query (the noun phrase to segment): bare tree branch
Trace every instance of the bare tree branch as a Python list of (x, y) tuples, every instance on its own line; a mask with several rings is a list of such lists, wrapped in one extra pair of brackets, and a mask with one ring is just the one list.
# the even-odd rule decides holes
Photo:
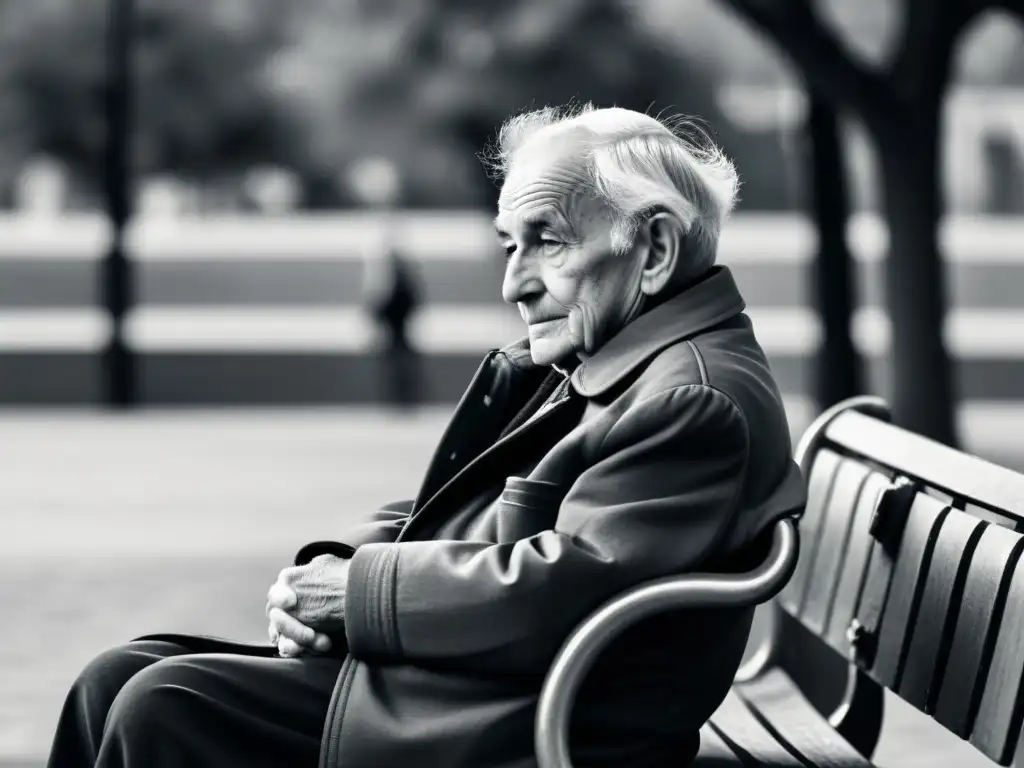
[(1019, 22), (1024, 23), (1024, 0), (970, 0), (971, 4), (976, 7), (975, 13), (979, 13), (990, 8), (1002, 10), (1016, 16)]
[(916, 102), (923, 106), (939, 104), (948, 85), (952, 60), (955, 54), (957, 39), (976, 17), (987, 10), (1003, 10), (1015, 16), (1024, 24), (1024, 0), (945, 0), (941, 3), (934, 0), (904, 0), (904, 22), (900, 41), (891, 71), (891, 79), (897, 100)]
[(904, 20), (901, 37), (890, 75), (896, 98), (907, 104), (938, 107), (949, 81), (949, 71), (957, 37), (974, 16), (985, 6), (984, 0), (945, 0), (941, 3), (930, 0), (903, 0)]
[(859, 64), (838, 36), (816, 18), (808, 0), (723, 0), (724, 4), (777, 42), (798, 68), (809, 86), (838, 108), (849, 108), (869, 122), (881, 118), (895, 106), (889, 87), (882, 75)]

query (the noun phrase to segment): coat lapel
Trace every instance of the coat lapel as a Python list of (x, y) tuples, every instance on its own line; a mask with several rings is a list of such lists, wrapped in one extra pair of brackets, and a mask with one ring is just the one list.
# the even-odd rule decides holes
[(425, 502), (413, 515), (399, 536), (398, 541), (408, 538), (411, 527), (419, 528), (441, 508), (450, 508), (484, 490), (490, 485), (500, 482), (510, 467), (520, 465), (532, 455), (545, 453), (580, 420), (586, 400), (575, 393), (566, 379), (540, 409), (521, 425), (498, 440), (473, 459)]

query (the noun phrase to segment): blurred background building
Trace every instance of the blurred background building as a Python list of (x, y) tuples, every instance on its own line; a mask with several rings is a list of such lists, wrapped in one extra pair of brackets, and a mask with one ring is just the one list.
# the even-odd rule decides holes
[[(819, 324), (808, 308), (807, 273), (814, 246), (800, 161), (806, 103), (801, 85), (778, 50), (715, 0), (522, 0), (510, 3), (380, 0), (214, 0), (200, 5), (137, 0), (130, 147), (135, 213), (126, 236), (134, 300), (126, 316), (125, 339), (137, 358), (136, 375), (139, 404), (367, 403), (382, 399), (374, 350), (380, 334), (362, 298), (368, 269), (385, 229), (419, 276), (424, 302), (408, 317), (411, 345), (422, 353), (417, 400), (453, 403), (482, 352), (519, 335), (518, 316), (499, 300), (500, 262), (487, 224), (497, 191), (476, 158), (504, 117), (526, 107), (578, 99), (699, 116), (737, 162), (743, 179), (741, 204), (723, 242), (721, 260), (734, 266), (786, 392), (805, 395)], [(102, 301), (100, 262), (110, 236), (103, 209), (107, 3), (103, 0), (3, 0), (0, 14), (0, 402), (12, 404), (90, 404), (103, 400), (99, 351), (111, 332)], [(1024, 279), (1019, 263), (1024, 207), (1024, 32), (1008, 17), (992, 14), (974, 24), (955, 59), (955, 85), (946, 101), (942, 184), (948, 218), (944, 233), (953, 307), (949, 344), (958, 357), (959, 390), (966, 399), (1014, 399), (1024, 383), (1024, 363), (1005, 323), (1024, 324), (1016, 306)], [(876, 216), (879, 195), (874, 153), (857, 124), (845, 121), (843, 133), (854, 201), (849, 241), (860, 266), (856, 341), (869, 358), (872, 389), (885, 393), (886, 318), (879, 306), (879, 268), (886, 235)], [(898, 23), (898, 2), (831, 0), (819, 12), (867, 63), (884, 57)], [(402, 189), (401, 206), (384, 220), (367, 206), (351, 171), (371, 156), (393, 165)], [(976, 347), (998, 319), (1004, 343)]]

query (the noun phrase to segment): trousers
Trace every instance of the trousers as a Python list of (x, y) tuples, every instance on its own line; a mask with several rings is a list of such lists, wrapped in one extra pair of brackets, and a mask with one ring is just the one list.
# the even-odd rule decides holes
[(58, 722), (47, 768), (204, 768), (263, 767), (316, 768), (329, 702), (343, 659), (317, 655), (288, 659), (272, 657), (269, 651), (202, 652), (211, 648), (209, 639), (176, 637), (174, 641), (140, 640), (102, 652), (84, 668), (69, 691)]

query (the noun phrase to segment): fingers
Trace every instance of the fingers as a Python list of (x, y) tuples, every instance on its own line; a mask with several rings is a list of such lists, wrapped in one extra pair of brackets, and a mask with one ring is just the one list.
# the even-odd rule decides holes
[(268, 634), (271, 645), (276, 646), (281, 657), (292, 658), (302, 655), (307, 649), (300, 645), (292, 639), (281, 635), (275, 624), (270, 624), (268, 628)]
[(296, 619), (279, 608), (272, 607), (268, 615), (272, 626), (279, 634), (305, 646), (311, 646), (315, 638), (315, 631), (301, 623)]
[[(301, 646), (321, 652), (329, 651), (332, 645), (329, 637), (322, 633), (317, 632), (303, 624), (294, 617), (279, 608), (275, 607), (269, 610), (271, 638), (276, 630), (279, 637), (288, 639)], [(280, 638), (278, 643), (280, 647)]]
[(330, 650), (330, 643), (329, 639), (322, 635), (318, 635), (317, 641), (314, 642), (314, 647), (310, 649), (297, 643), (293, 640), (283, 636), (279, 636), (275, 645), (277, 646), (279, 655), (286, 658), (294, 658), (305, 654), (309, 652), (323, 653)]
[(305, 648), (287, 637), (281, 637), (277, 644), (279, 655), (285, 658), (294, 658), (302, 655), (306, 650)]
[(272, 607), (276, 607), (286, 611), (292, 609), (298, 602), (296, 592), (286, 583), (280, 579), (272, 585), (268, 591), (267, 598), (268, 601), (267, 612), (269, 618), (269, 612)]
[(266, 614), (269, 620), (268, 635), (272, 644), (277, 645), (281, 656), (295, 656), (307, 650), (326, 652), (333, 647), (330, 638), (325, 634), (316, 631), (304, 623), (295, 614), (300, 615), (298, 595), (291, 582), (304, 572), (303, 568), (293, 567), (282, 570), (277, 581), (268, 590), (267, 597)]

